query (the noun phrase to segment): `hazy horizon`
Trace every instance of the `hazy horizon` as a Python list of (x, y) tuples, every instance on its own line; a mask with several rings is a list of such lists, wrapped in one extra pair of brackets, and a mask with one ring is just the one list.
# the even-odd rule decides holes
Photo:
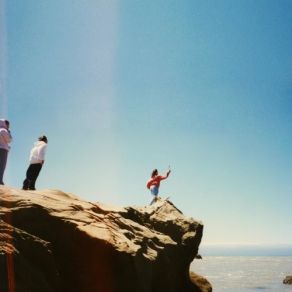
[(244, 243), (246, 244), (239, 243), (235, 244), (230, 243), (210, 244), (204, 244), (204, 243), (200, 245), (199, 254), (203, 256), (262, 256), (292, 256), (292, 244), (264, 244), (266, 243), (259, 244)]

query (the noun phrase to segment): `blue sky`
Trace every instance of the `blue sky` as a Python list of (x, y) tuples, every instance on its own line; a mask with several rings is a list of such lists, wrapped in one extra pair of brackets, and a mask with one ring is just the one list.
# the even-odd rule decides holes
[(146, 205), (151, 199), (145, 184), (153, 168), (165, 172), (169, 164), (173, 171), (171, 177), (161, 185), (161, 196), (171, 196), (171, 200), (187, 215), (203, 221), (205, 228), (203, 243), (232, 242), (239, 243), (292, 244), (291, 224), (292, 182), (292, 56), (292, 2), (287, 0), (229, 1), (186, 1), (141, 1), (53, 0), (35, 1), (1, 0), (1, 55), (1, 116), (8, 116), (14, 139), (5, 178), (6, 184), (21, 188), (27, 166), (30, 148), (40, 134), (47, 134), (49, 142), (46, 162), (36, 186), (41, 189), (58, 189), (74, 193), (87, 200), (117, 205)]

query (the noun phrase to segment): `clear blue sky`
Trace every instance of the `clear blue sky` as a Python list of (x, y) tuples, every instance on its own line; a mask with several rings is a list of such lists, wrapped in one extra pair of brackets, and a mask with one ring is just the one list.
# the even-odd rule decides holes
[(146, 205), (151, 199), (145, 184), (153, 168), (157, 168), (163, 173), (170, 164), (174, 173), (161, 186), (161, 196), (171, 196), (171, 200), (187, 215), (203, 221), (205, 226), (204, 243), (228, 242), (245, 243), (292, 243), (292, 116), (292, 2), (288, 0), (224, 0), (220, 1), (196, 0), (107, 1), (89, 0), (24, 0), (0, 0), (1, 53), (0, 57), (1, 71), (1, 116), (9, 118), (14, 139), (5, 178), (6, 184), (20, 188), (27, 168), (30, 148), (40, 134), (47, 134), (49, 141), (47, 160), (37, 183), (39, 189), (58, 189), (74, 193), (87, 200), (117, 205)]

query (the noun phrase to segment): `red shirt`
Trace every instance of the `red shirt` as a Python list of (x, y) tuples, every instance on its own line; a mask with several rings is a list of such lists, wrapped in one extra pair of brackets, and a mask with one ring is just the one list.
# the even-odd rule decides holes
[(147, 183), (147, 187), (149, 190), (151, 186), (155, 186), (159, 187), (160, 185), (160, 181), (165, 179), (168, 177), (166, 176), (162, 176), (158, 175), (150, 179)]

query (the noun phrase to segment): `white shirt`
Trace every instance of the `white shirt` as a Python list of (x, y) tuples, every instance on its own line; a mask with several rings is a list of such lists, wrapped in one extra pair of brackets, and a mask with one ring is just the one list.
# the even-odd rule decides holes
[(31, 151), (29, 161), (30, 159), (30, 164), (42, 163), (45, 159), (45, 156), (47, 145), (48, 144), (43, 141), (39, 141), (35, 143), (34, 146)]

